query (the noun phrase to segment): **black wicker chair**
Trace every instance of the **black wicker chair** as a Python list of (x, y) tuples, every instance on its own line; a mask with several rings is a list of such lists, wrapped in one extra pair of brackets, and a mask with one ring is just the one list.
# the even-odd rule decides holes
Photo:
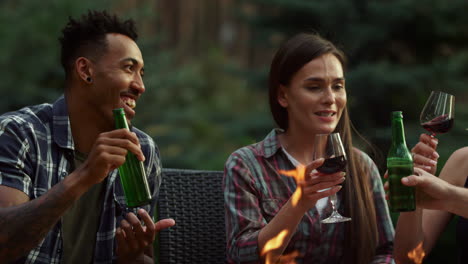
[(175, 226), (160, 232), (155, 243), (156, 263), (163, 264), (169, 263), (180, 264), (189, 263), (218, 264), (225, 263), (225, 229), (224, 202), (222, 188), (223, 171), (184, 170), (176, 169), (163, 169), (163, 179), (160, 190), (156, 213), (158, 219), (173, 218), (176, 222)]

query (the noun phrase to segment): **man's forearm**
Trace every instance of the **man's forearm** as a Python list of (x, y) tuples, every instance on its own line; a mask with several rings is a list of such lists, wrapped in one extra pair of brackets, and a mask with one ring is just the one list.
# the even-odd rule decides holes
[(69, 184), (74, 181), (69, 178), (57, 184), (41, 197), (19, 205), (4, 208), (0, 208), (0, 259), (8, 263), (23, 256), (40, 242), (70, 206), (82, 192), (72, 191)]

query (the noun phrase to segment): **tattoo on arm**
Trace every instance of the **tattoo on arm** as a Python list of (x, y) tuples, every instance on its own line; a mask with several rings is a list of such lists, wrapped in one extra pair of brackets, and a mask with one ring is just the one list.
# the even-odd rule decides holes
[(0, 208), (0, 259), (8, 263), (17, 259), (25, 255), (41, 241), (57, 222), (63, 214), (71, 205), (74, 202), (75, 198), (67, 192), (67, 191), (62, 181), (54, 186), (45, 194), (38, 198), (16, 206)]

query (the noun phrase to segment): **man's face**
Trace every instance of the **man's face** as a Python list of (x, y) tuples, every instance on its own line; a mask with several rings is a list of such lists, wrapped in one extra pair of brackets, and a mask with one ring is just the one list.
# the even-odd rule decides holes
[(97, 61), (93, 62), (90, 70), (93, 80), (93, 84), (90, 88), (87, 107), (94, 107), (99, 115), (102, 115), (103, 120), (113, 126), (113, 118), (112, 109), (123, 107), (124, 108), (126, 116), (129, 121), (135, 116), (135, 111), (136, 103), (141, 94), (146, 90), (142, 79), (144, 71), (144, 64), (141, 52), (136, 43), (130, 38), (124, 35), (113, 33), (107, 35), (106, 38), (108, 45), (105, 52)]

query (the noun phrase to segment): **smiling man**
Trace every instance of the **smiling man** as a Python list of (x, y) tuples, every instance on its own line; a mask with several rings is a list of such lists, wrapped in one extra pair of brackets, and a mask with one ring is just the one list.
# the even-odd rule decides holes
[[(152, 243), (157, 231), (175, 224), (171, 218), (152, 223), (152, 211), (161, 180), (161, 169), (158, 149), (150, 137), (136, 128), (131, 131), (122, 129), (114, 130), (113, 109), (123, 107), (129, 122), (133, 119), (138, 99), (146, 90), (143, 82), (144, 64), (142, 54), (136, 43), (137, 36), (133, 20), (120, 21), (116, 16), (103, 12), (90, 11), (77, 20), (71, 18), (63, 30), (61, 38), (61, 61), (65, 71), (66, 81), (65, 94), (54, 103), (32, 106), (0, 116), (0, 261), (4, 263), (152, 263)], [(153, 195), (152, 203), (132, 212), (127, 211), (117, 168), (124, 163), (127, 152), (132, 152), (144, 163), (149, 185)]]

